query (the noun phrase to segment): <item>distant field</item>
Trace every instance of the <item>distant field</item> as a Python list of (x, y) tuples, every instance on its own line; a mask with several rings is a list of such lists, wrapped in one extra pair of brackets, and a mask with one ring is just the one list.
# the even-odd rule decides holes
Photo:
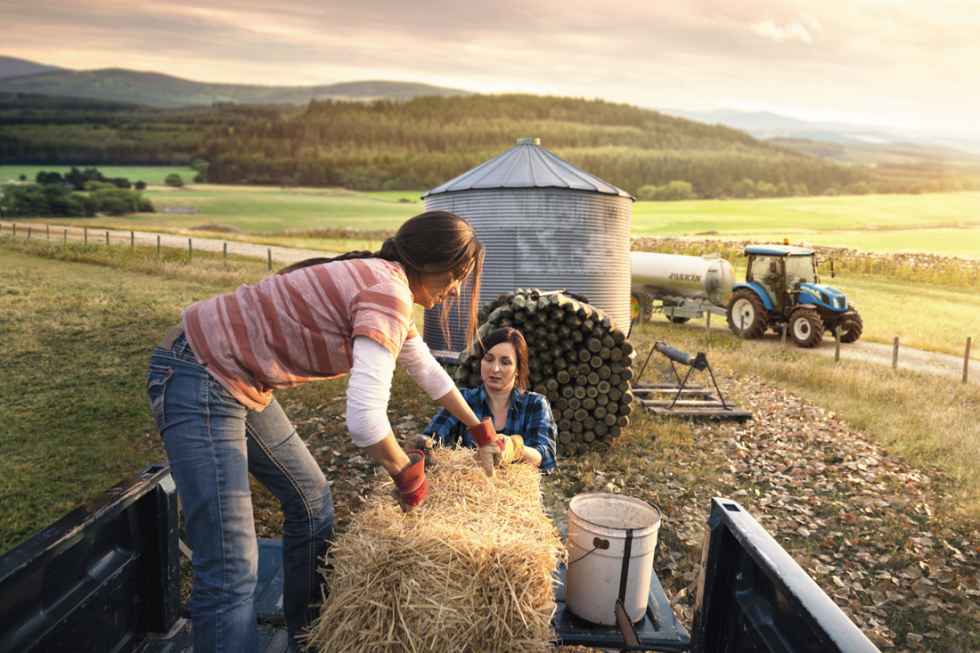
[[(96, 167), (107, 177), (125, 177), (133, 181), (142, 180), (149, 184), (163, 184), (166, 176), (172, 173), (180, 174), (186, 183), (190, 183), (196, 173), (193, 169), (185, 166), (107, 166), (92, 164), (80, 164), (75, 166), (79, 168)], [(71, 166), (67, 165), (0, 165), (0, 184), (10, 181), (16, 181), (22, 173), (29, 181), (33, 181), (37, 173), (42, 170), (46, 171), (67, 172)]]
[(788, 239), (819, 245), (843, 246), (870, 252), (920, 252), (980, 258), (980, 192), (913, 195), (878, 195), (745, 200), (723, 200), (672, 202), (638, 202), (634, 207), (633, 236), (690, 236), (767, 241)]
[[(874, 253), (917, 252), (980, 258), (980, 191), (942, 194), (844, 196), (746, 200), (713, 200), (677, 202), (636, 202), (633, 213), (633, 235), (781, 241), (784, 237), (796, 242), (847, 247)], [(147, 192), (158, 212), (126, 218), (101, 218), (71, 221), (75, 224), (181, 232), (210, 227), (246, 238), (261, 233), (269, 243), (336, 249), (341, 245), (332, 237), (306, 241), (304, 231), (333, 229), (392, 230), (407, 218), (424, 210), (420, 191), (359, 192), (335, 188), (328, 189), (206, 185), (195, 185), (182, 189), (155, 188)], [(134, 178), (137, 170), (159, 171), (159, 179), (174, 168), (104, 168)], [(0, 167), (0, 178), (14, 166)]]

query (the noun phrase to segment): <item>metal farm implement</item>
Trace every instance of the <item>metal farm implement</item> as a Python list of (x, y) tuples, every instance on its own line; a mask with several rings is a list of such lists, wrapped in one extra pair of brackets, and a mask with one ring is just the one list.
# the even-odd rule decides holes
[[(666, 342), (658, 341), (653, 345), (636, 377), (638, 381), (633, 387), (633, 392), (643, 407), (655, 415), (686, 418), (744, 421), (753, 417), (751, 412), (739, 409), (724, 397), (705, 353), (699, 352), (693, 356), (670, 346)], [(644, 383), (638, 382), (655, 352), (667, 358), (676, 383)], [(687, 385), (694, 370), (708, 372), (713, 389), (700, 385)], [(677, 369), (678, 364), (688, 368), (682, 379)]]

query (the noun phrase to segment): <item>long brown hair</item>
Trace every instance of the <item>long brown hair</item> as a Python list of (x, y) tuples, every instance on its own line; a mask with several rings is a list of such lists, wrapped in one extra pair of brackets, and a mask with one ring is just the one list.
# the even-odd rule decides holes
[[(393, 237), (386, 239), (378, 252), (353, 251), (332, 258), (320, 257), (302, 260), (279, 270), (277, 274), (285, 274), (305, 267), (338, 261), (362, 258), (377, 258), (400, 263), (412, 283), (418, 283), (423, 274), (448, 272), (458, 279), (468, 277), (469, 305), (466, 309), (468, 320), (466, 342), (471, 342), (475, 338), (482, 271), (485, 253), (471, 226), (459, 216), (447, 211), (429, 211), (413, 217), (404, 222)], [(448, 317), (456, 298), (448, 298), (442, 305), (440, 321), (444, 337), (451, 347)]]
[(491, 332), (476, 345), (476, 350), (481, 361), (487, 352), (495, 346), (504, 342), (510, 342), (514, 347), (516, 354), (516, 375), (515, 384), (522, 391), (526, 391), (528, 385), (529, 369), (529, 359), (528, 350), (525, 338), (519, 330), (509, 327), (502, 327)]

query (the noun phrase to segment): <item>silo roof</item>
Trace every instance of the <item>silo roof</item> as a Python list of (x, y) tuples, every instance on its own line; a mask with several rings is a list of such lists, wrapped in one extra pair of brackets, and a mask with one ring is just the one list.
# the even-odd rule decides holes
[(635, 198), (625, 191), (575, 167), (540, 145), (540, 139), (522, 138), (510, 149), (424, 194), (423, 198), (431, 195), (468, 190), (504, 188), (510, 189), (531, 188), (560, 188)]

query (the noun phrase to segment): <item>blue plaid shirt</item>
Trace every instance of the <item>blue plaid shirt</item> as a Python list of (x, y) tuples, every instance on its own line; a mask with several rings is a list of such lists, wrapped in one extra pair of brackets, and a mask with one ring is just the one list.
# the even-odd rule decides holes
[[(557, 429), (548, 401), (543, 395), (532, 392), (522, 392), (515, 388), (512, 393), (505, 427), (498, 432), (506, 435), (517, 434), (523, 437), (524, 445), (538, 451), (543, 458), (539, 469), (543, 472), (553, 471), (556, 466), (556, 447)], [(440, 410), (423, 431), (444, 446), (454, 446), (458, 444), (472, 448), (477, 446), (463, 423), (444, 409)], [(493, 417), (483, 384), (475, 388), (462, 388), (461, 394), (478, 418)]]

